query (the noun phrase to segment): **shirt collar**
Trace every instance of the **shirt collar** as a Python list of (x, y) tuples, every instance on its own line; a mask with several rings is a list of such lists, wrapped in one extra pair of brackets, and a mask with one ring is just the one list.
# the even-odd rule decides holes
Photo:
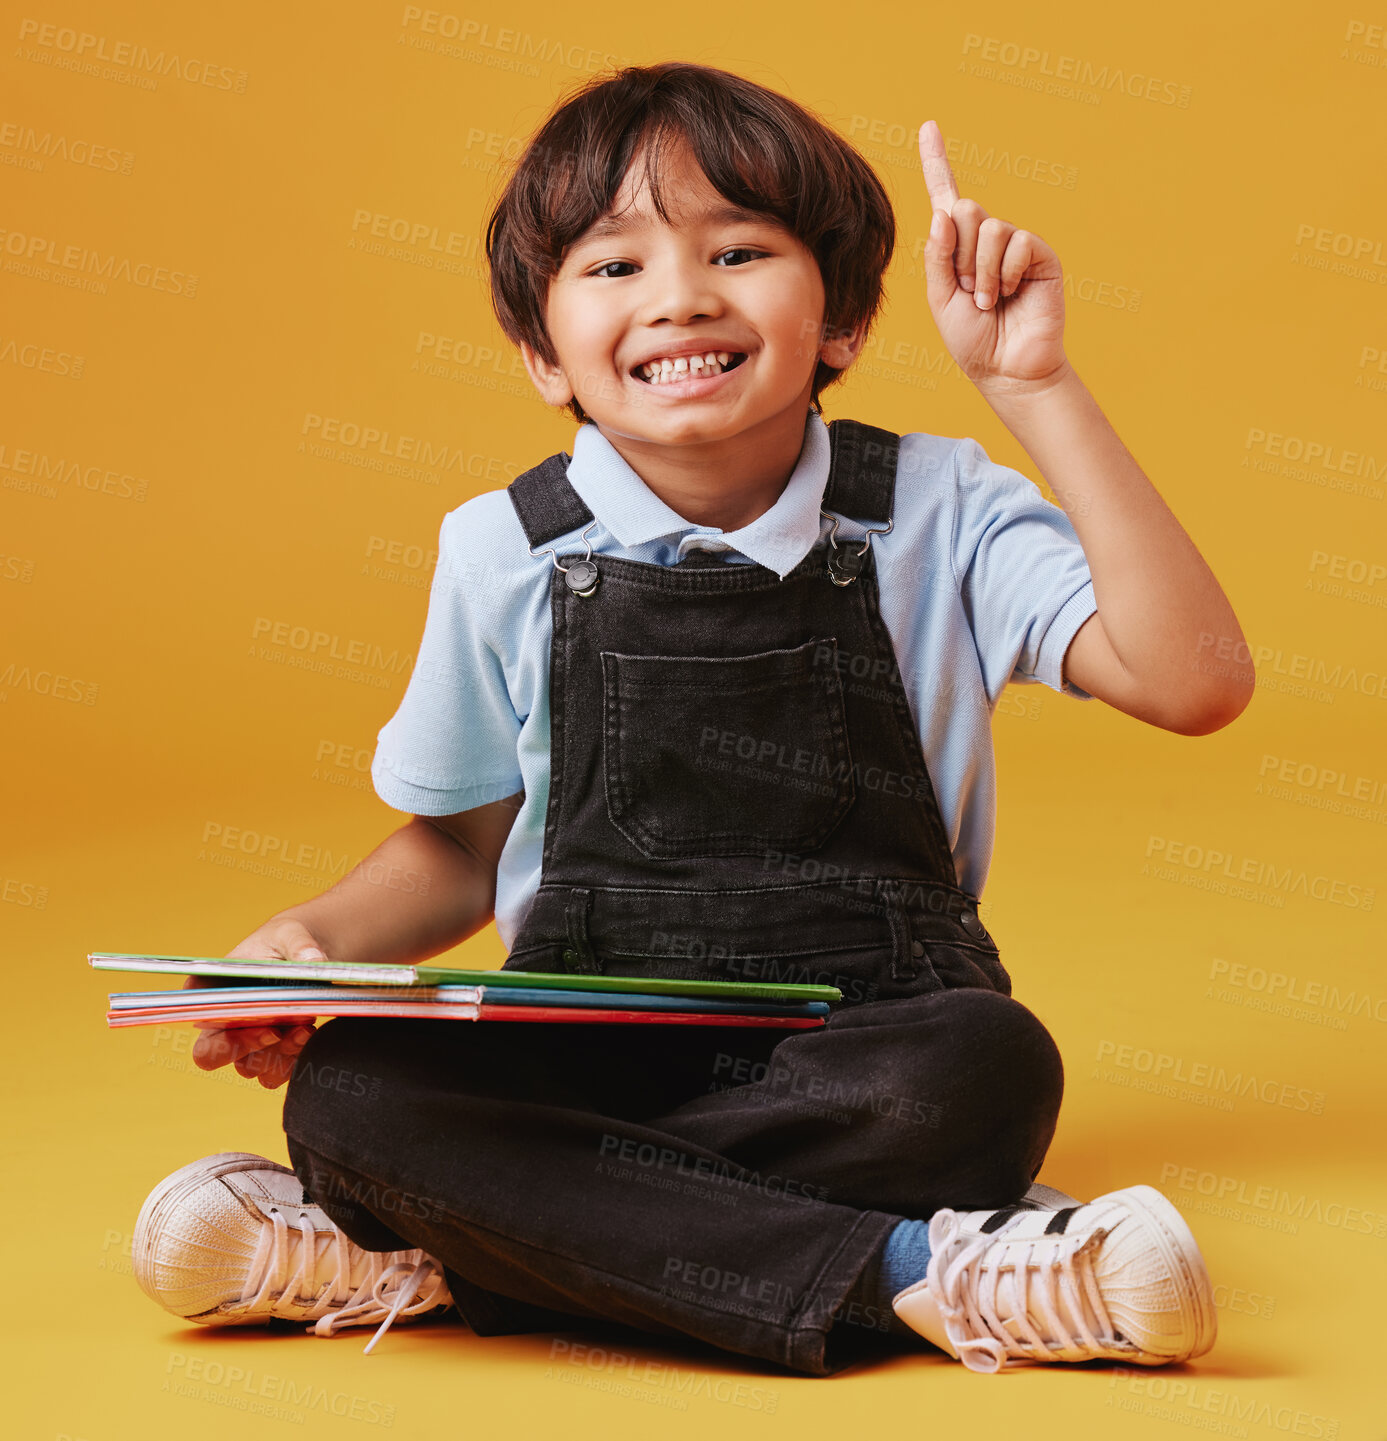
[(695, 535), (715, 538), (783, 578), (806, 557), (822, 533), (821, 505), (830, 467), (830, 443), (826, 423), (813, 409), (807, 415), (803, 445), (787, 485), (771, 508), (751, 523), (733, 531), (692, 524), (659, 499), (592, 422), (582, 423), (574, 438), (567, 478), (590, 511), (624, 548), (634, 548), (657, 538)]

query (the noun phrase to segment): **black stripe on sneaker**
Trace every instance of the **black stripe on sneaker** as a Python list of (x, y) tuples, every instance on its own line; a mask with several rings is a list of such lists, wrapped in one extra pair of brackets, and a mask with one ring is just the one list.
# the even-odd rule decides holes
[(1069, 1207), (1057, 1211), (1045, 1228), (1045, 1234), (1060, 1233), (1064, 1232), (1070, 1219), (1076, 1212), (1079, 1207)]
[(995, 1211), (979, 1229), (984, 1233), (992, 1233), (999, 1229), (1015, 1215), (1027, 1208), (1016, 1205), (1011, 1205)]

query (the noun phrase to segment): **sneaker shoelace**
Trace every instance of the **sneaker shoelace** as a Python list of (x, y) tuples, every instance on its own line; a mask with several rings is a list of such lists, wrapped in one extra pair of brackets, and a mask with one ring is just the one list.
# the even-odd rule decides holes
[[(385, 1318), (364, 1350), (367, 1355), (398, 1316), (415, 1314), (439, 1304), (446, 1282), (440, 1266), (427, 1255), (417, 1263), (399, 1262), (383, 1265), (386, 1253), (368, 1252), (352, 1243), (338, 1227), (331, 1227), (329, 1247), (319, 1256), (316, 1239), (321, 1232), (307, 1213), (300, 1211), (294, 1230), (277, 1208), (271, 1208), (272, 1238), (258, 1269), (253, 1267), (242, 1299), (251, 1312), (297, 1320), (317, 1319), (307, 1330), (318, 1336), (332, 1336), (338, 1326), (370, 1323)], [(315, 1275), (331, 1251), (335, 1262), (332, 1276), (325, 1284), (315, 1285)], [(353, 1260), (361, 1258), (367, 1260), (367, 1273), (354, 1289), (350, 1279)], [(291, 1239), (298, 1238), (298, 1267), (291, 1276)], [(409, 1273), (393, 1293), (387, 1291), (388, 1283), (402, 1272)]]
[[(1093, 1272), (1092, 1259), (1106, 1231), (1101, 1226), (1088, 1233), (1045, 1235), (1009, 1244), (1028, 1248), (1013, 1264), (982, 1266), (983, 1257), (1005, 1237), (1005, 1230), (989, 1234), (963, 1230), (955, 1213), (946, 1211), (939, 1215), (945, 1238), (928, 1262), (927, 1283), (945, 1321), (945, 1329), (961, 1360), (969, 1369), (992, 1374), (1013, 1363), (1044, 1360), (1080, 1361), (1110, 1354), (1116, 1334)], [(1032, 1320), (1033, 1309), (1043, 1321), (1051, 1339), (1044, 1338)]]

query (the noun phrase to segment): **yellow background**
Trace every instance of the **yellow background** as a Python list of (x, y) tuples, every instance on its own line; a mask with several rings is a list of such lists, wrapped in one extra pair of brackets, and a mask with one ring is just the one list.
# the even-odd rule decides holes
[[(227, 1382), (183, 1396), (166, 1384), (218, 1363), (352, 1404), (410, 1436), (473, 1434), (836, 1436), (861, 1426), (1146, 1438), (1168, 1428), (1238, 1435), (1381, 1436), (1380, 1302), (1387, 1249), (1380, 1116), (1387, 1009), (1379, 888), (1384, 850), (1382, 646), (1387, 552), (1387, 214), (1382, 187), (1387, 56), (1378, 7), (1089, 7), (947, 7), (490, 5), (438, 14), (478, 27), (451, 43), (396, 4), (71, 4), (10, 10), (0, 112), (0, 331), (4, 792), (3, 918), (11, 1088), (5, 1322), (25, 1438), (304, 1436), (368, 1431), (321, 1400), (296, 1419), (251, 1419)], [(917, 263), (929, 216), (914, 134), (926, 117), (940, 122), (963, 194), (1048, 240), (1066, 267), (1069, 357), (1220, 578), (1262, 663), (1255, 702), (1229, 730), (1185, 739), (1035, 686), (1011, 688), (995, 719), (1002, 810), (983, 911), (1024, 1000), (1050, 1025), (1066, 1057), (1069, 1091), (1044, 1179), (1082, 1196), (1147, 1181), (1181, 1202), (1220, 1288), (1220, 1343), (1200, 1362), (1133, 1380), (1105, 1368), (1029, 1370), (986, 1380), (927, 1352), (819, 1380), (655, 1343), (636, 1356), (766, 1388), (760, 1408), (696, 1395), (677, 1411), (660, 1385), (614, 1390), (629, 1374), (564, 1366), (543, 1336), (480, 1340), (454, 1325), (398, 1327), (368, 1360), (361, 1329), (334, 1340), (202, 1330), (159, 1312), (129, 1276), (128, 1236), (144, 1194), (171, 1169), (208, 1152), (244, 1148), (284, 1160), (280, 1092), (190, 1064), (192, 1030), (107, 1032), (103, 997), (128, 983), (85, 966), (89, 949), (224, 953), (270, 914), (321, 890), (404, 820), (374, 797), (367, 770), (376, 732), (398, 705), (425, 616), (432, 550), (443, 513), (570, 443), (573, 425), (540, 402), (490, 316), (479, 238), (500, 168), (559, 98), (604, 65), (666, 59), (719, 64), (794, 96), (860, 145), (890, 189), (901, 229), (883, 322), (849, 382), (825, 395), (825, 416), (979, 439), (994, 459), (1038, 473), (941, 348)], [(464, 455), (463, 468), (402, 474), (359, 466), (363, 446), (322, 449), (317, 417), (423, 438)], [(276, 624), (379, 650), (355, 676), (304, 668), (294, 646), (264, 654)], [(79, 32), (208, 67), (209, 83), (74, 55)], [(363, 251), (361, 213), (460, 236), (451, 273), (427, 244)], [(30, 246), (114, 256), (139, 277), (85, 290)], [(217, 841), (233, 830), (311, 863), (279, 877)], [(1204, 1065), (1259, 1079), (1260, 1096), (1151, 1080)], [(1211, 885), (1248, 862), (1292, 879), (1239, 894)], [(468, 965), (503, 959), (490, 927), (462, 948)], [(426, 336), (445, 337), (451, 361), (428, 368)], [(97, 164), (41, 153), (45, 134)], [(1354, 813), (1337, 790), (1378, 792)]]

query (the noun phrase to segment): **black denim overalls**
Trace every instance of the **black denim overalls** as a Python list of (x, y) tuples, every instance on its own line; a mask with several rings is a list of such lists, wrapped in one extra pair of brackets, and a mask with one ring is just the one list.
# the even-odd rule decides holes
[[(854, 420), (834, 420), (824, 510), (870, 526), (865, 542), (821, 542), (786, 576), (698, 551), (671, 567), (569, 550), (551, 572), (551, 770), (540, 886), (512, 944), (506, 969), (837, 984), (845, 999), (822, 1029), (794, 1031), (752, 1027), (331, 1020), (310, 1038), (285, 1099), (290, 1158), (307, 1191), (352, 1239), (373, 1250), (418, 1245), (443, 1263), (460, 1313), (480, 1336), (616, 1324), (689, 1337), (816, 1375), (832, 1374), (884, 1338), (888, 1322), (853, 1291), (899, 1219), (1016, 1201), (1039, 1170), (1059, 1112), (1063, 1068), (1049, 1032), (1017, 1001), (972, 896), (961, 888), (890, 639), (880, 616), (871, 538), (890, 529), (899, 437)], [(508, 487), (533, 554), (593, 521), (556, 454)], [(373, 1077), (371, 1104), (311, 1081), (345, 1071)]]
[[(725, 563), (713, 552), (693, 551), (675, 567), (581, 553), (556, 556), (551, 582), (551, 770), (540, 888), (511, 946), (507, 969), (761, 980), (818, 980), (841, 987), (846, 1003), (919, 994), (949, 986), (982, 986), (1010, 994), (1010, 983), (972, 896), (962, 890), (892, 645), (880, 616), (870, 532), (865, 543), (820, 542), (783, 580), (761, 565)], [(831, 466), (822, 508), (884, 531), (891, 529), (899, 437), (851, 419), (829, 423)], [(594, 519), (566, 476), (567, 455), (554, 455), (507, 488), (533, 553)]]

